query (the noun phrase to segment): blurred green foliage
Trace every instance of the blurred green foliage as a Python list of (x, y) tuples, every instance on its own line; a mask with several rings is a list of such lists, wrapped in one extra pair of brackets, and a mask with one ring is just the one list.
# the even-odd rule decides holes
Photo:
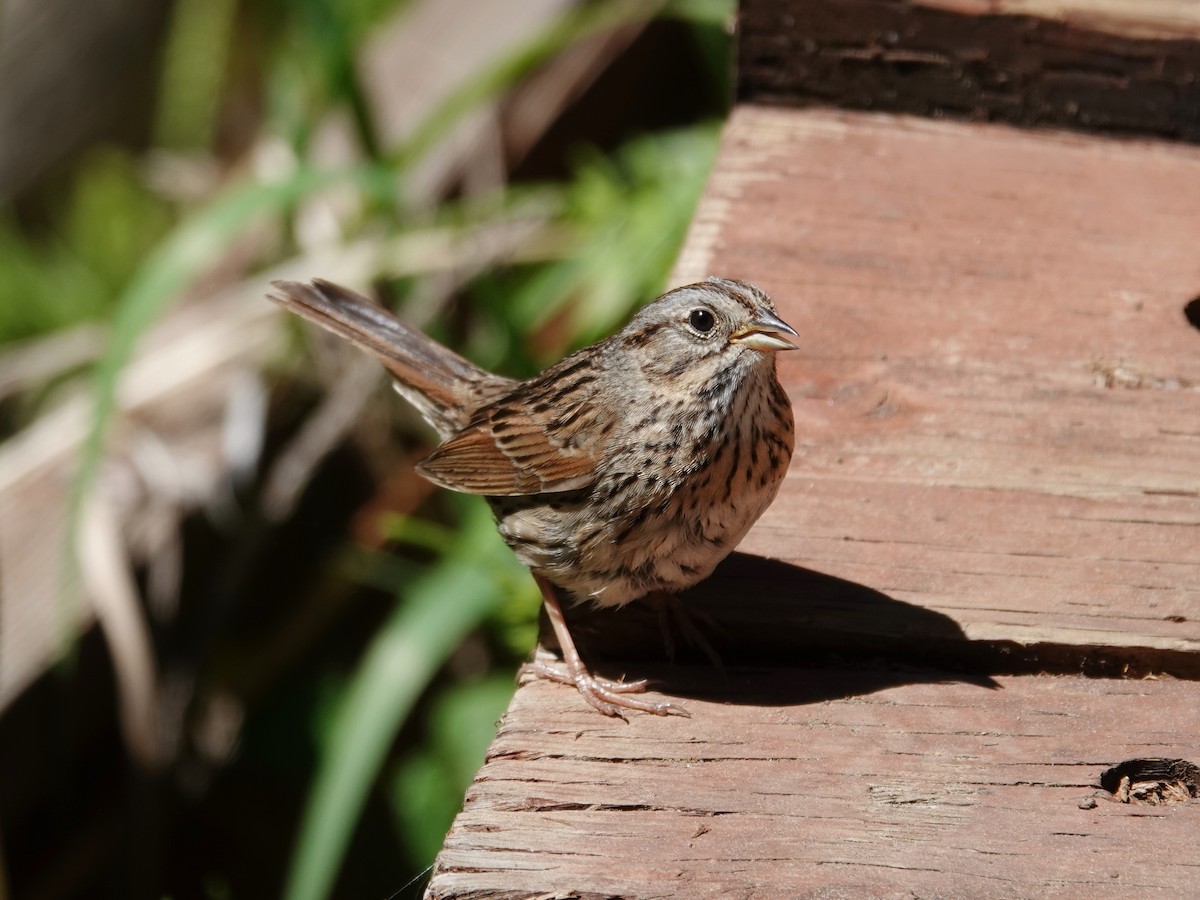
[[(457, 645), (508, 597), (534, 587), (526, 572), (498, 538), (489, 510), (480, 498), (459, 497), (460, 527), (441, 548), (438, 558), (420, 576), (397, 587), (398, 601), (394, 614), (372, 640), (360, 666), (347, 685), (328, 728), (319, 741), (321, 762), (302, 826), (298, 847), (285, 896), (293, 899), (326, 897), (368, 790), (380, 774), (386, 754), (406, 716)], [(394, 809), (415, 850), (437, 844), (435, 822), (444, 834), (451, 805), (442, 790), (461, 790), (480, 761), (487, 742), (480, 727), (458, 734), (446, 733), (446, 722), (463, 724), (462, 703), (466, 699), (486, 700), (475, 685), (455, 685), (432, 702), (427, 743), (406, 761), (415, 774), (437, 773), (436, 782), (391, 788), (393, 800), (418, 800), (422, 806)], [(493, 722), (508, 698), (503, 696), (487, 721)]]
[(453, 684), (439, 692), (428, 716), (426, 741), (403, 754), (390, 768), (385, 777), (391, 809), (397, 820), (398, 832), (405, 837), (408, 862), (415, 872), (429, 864), (440, 848), (444, 834), (461, 805), (463, 790), (473, 777), (495, 732), (495, 723), (507, 706), (513, 694), (513, 680), (510, 672), (500, 672), (478, 681)]
[(564, 218), (587, 236), (569, 258), (539, 267), (520, 283), (507, 285), (500, 296), (511, 312), (509, 323), (517, 334), (527, 334), (542, 327), (566, 308), (567, 319), (561, 324), (574, 345), (588, 344), (608, 334), (624, 322), (632, 308), (660, 293), (685, 235), (695, 203), (713, 160), (718, 133), (715, 123), (633, 140), (609, 158), (594, 151), (583, 151), (568, 189)]
[(90, 151), (80, 162), (62, 200), (56, 203), (53, 231), (32, 237), (18, 226), (12, 211), (0, 208), (0, 298), (0, 344), (53, 331), (87, 320), (101, 318), (113, 310), (113, 299), (169, 226), (173, 216), (169, 204), (148, 188), (140, 177), (136, 161), (128, 151), (105, 146)]
[[(729, 96), (731, 0), (679, 0), (661, 5), (600, 2), (573, 7), (549, 28), (456, 92), (402, 147), (382, 152), (358, 79), (357, 54), (376, 28), (405, 4), (400, 0), (306, 0), (238, 4), (233, 0), (176, 0), (164, 53), (152, 151), (214, 158), (232, 70), (249, 77), (263, 107), (260, 128), (286, 142), (298, 164), (272, 181), (260, 181), (235, 159), (226, 160), (222, 186), (200, 201), (158, 189), (147, 174), (149, 154), (101, 147), (78, 161), (68, 187), (51, 198), (44, 228), (23, 228), (12, 211), (0, 207), (0, 296), (20, 301), (0, 303), (0, 343), (53, 331), (87, 319), (110, 321), (112, 340), (95, 373), (96, 415), (75, 498), (77, 510), (102, 457), (118, 376), (148, 324), (254, 228), (272, 219), (287, 226), (298, 205), (334, 185), (355, 192), (365, 213), (345, 235), (399, 234), (412, 225), (400, 211), (406, 173), (466, 113), (511, 89), (523, 76), (579, 39), (656, 10), (686, 24), (704, 59), (707, 106), (719, 115)], [(396, 522), (392, 538), (426, 563), (377, 564), (366, 551), (347, 570), (395, 595), (395, 606), (352, 669), (327, 672), (331, 695), (307, 708), (317, 765), (285, 881), (290, 899), (330, 896), (369, 795), (385, 801), (403, 849), (391, 863), (397, 886), (432, 861), (513, 690), (513, 670), (535, 640), (538, 597), (532, 579), (500, 542), (485, 504), (479, 498), (439, 498), (428, 512), (437, 518)], [(509, 265), (477, 275), (455, 301), (459, 349), (483, 365), (520, 377), (620, 326), (634, 308), (662, 291), (717, 149), (716, 117), (686, 127), (636, 136), (611, 155), (580, 146), (564, 183), (506, 187), (498, 196), (450, 202), (424, 218), (468, 229), (499, 220), (534, 195), (549, 210), (569, 252), (548, 262)], [(333, 173), (307, 168), (308, 143), (333, 111), (350, 111), (362, 163)], [(447, 666), (471, 635), (484, 647), (482, 668)], [(209, 884), (212, 897), (238, 894), (218, 871)], [(395, 295), (404, 296), (412, 282), (392, 280)], [(277, 253), (297, 252), (284, 241)]]
[(175, 0), (160, 82), (155, 142), (160, 147), (177, 151), (194, 151), (212, 146), (228, 67), (228, 53), (233, 44), (237, 6), (235, 0)]

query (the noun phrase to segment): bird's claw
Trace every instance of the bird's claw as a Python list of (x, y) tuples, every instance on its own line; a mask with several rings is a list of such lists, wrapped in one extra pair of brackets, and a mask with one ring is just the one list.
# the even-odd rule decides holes
[(690, 713), (682, 706), (668, 702), (637, 698), (629, 695), (644, 692), (651, 682), (647, 678), (629, 682), (610, 680), (593, 676), (585, 669), (574, 671), (564, 664), (537, 660), (523, 665), (521, 672), (526, 673), (560, 683), (573, 685), (590, 705), (604, 715), (625, 720), (623, 710), (635, 710), (659, 716), (676, 715), (690, 718)]

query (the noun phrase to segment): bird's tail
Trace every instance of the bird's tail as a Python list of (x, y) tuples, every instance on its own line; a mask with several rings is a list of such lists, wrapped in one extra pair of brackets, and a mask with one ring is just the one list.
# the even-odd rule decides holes
[(402, 321), (388, 311), (354, 292), (328, 281), (314, 279), (311, 283), (275, 281), (267, 298), (346, 339), (377, 357), (395, 378), (397, 388), (422, 414), (444, 439), (462, 429), (474, 411), (489, 397), (501, 392), (509, 382), (478, 367)]

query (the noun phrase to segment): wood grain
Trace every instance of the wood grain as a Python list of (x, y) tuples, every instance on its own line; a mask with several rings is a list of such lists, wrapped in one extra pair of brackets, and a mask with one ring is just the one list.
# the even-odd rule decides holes
[(781, 358), (781, 374), (798, 413), (799, 447), (779, 498), (740, 549), (868, 588), (896, 601), (946, 616), (971, 640), (1159, 651), (1193, 659), (1200, 653), (1200, 332), (1185, 319), (1184, 306), (1200, 292), (1200, 153), (1192, 149), (880, 116), (739, 107), (677, 273), (681, 282), (708, 272), (758, 281), (776, 298), (782, 314), (803, 336), (803, 350)]
[[(795, 670), (735, 673), (725, 703), (688, 702), (693, 719), (640, 717), (627, 724), (599, 718), (561, 685), (530, 684), (516, 698), (441, 855), (427, 895), (435, 898), (600, 897), (1070, 897), (1189, 896), (1200, 873), (1192, 846), (1200, 820), (1200, 802), (1155, 806), (1118, 803), (1102, 791), (1094, 809), (1081, 809), (1105, 769), (1129, 756), (1195, 756), (1199, 745), (1195, 683), (1091, 680), (1075, 677), (1000, 678), (998, 689), (883, 672)], [(712, 675), (692, 672), (697, 687)]]
[(679, 284), (714, 273), (761, 283), (802, 338), (802, 350), (781, 356), (781, 374), (798, 415), (798, 450), (778, 499), (727, 563), (685, 599), (717, 621), (713, 637), (731, 670), (665, 665), (655, 609), (639, 603), (613, 614), (571, 608), (572, 629), (596, 669), (611, 676), (657, 677), (659, 692), (681, 700), (694, 717), (606, 722), (561, 685), (523, 684), (438, 860), (430, 897), (598, 897), (1190, 896), (1200, 871), (1192, 848), (1200, 804), (1125, 806), (1105, 797), (1083, 810), (1103, 769), (1131, 758), (1200, 756), (1200, 685), (1195, 681), (1080, 678), (1046, 672), (1165, 673), (1200, 679), (1200, 333), (1184, 312), (1200, 291), (1200, 153), (1193, 148), (887, 116), (744, 106), (736, 109), (676, 273)]

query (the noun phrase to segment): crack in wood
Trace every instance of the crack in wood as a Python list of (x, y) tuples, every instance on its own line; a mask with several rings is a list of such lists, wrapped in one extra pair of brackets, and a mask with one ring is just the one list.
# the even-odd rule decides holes
[(530, 812), (535, 813), (569, 811), (608, 812), (628, 813), (633, 812), (665, 812), (694, 817), (713, 817), (728, 815), (730, 811), (685, 807), (676, 807), (637, 803), (583, 803), (533, 798), (526, 798), (518, 803), (510, 804), (501, 803), (494, 806), (498, 810), (512, 812)]

